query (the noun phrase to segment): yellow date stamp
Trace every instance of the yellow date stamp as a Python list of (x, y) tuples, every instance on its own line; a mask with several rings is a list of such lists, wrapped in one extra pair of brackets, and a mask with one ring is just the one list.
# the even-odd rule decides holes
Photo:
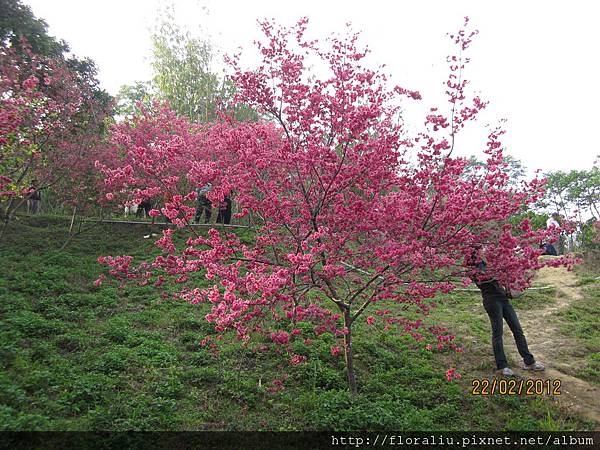
[(511, 379), (483, 378), (481, 379), (473, 379), (471, 385), (470, 394), (475, 395), (484, 396), (499, 395), (518, 396), (522, 395), (529, 396), (552, 396), (561, 395), (561, 379)]

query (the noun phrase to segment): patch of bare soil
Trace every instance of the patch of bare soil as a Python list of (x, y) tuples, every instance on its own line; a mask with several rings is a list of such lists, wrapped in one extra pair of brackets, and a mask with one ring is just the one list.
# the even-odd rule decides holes
[[(577, 279), (574, 274), (561, 267), (559, 268), (544, 268), (539, 271), (536, 278), (537, 282), (544, 285), (551, 285), (556, 287), (556, 301), (539, 309), (518, 311), (519, 319), (528, 341), (530, 350), (538, 360), (546, 366), (546, 370), (542, 372), (529, 372), (521, 369), (516, 371), (525, 378), (551, 380), (561, 380), (561, 394), (553, 397), (560, 405), (596, 423), (595, 430), (600, 430), (600, 389), (584, 380), (576, 377), (577, 369), (585, 364), (584, 354), (578, 353), (579, 346), (570, 338), (561, 333), (555, 316), (557, 312), (573, 303), (583, 300), (583, 296), (580, 288), (576, 286)], [(510, 330), (505, 330), (505, 350), (513, 361), (521, 361), (514, 344), (510, 341)]]

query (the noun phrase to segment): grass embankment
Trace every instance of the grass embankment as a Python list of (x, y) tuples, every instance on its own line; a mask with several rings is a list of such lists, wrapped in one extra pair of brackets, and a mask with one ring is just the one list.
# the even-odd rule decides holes
[[(233, 340), (224, 342), (217, 358), (198, 342), (215, 331), (203, 318), (207, 308), (162, 298), (153, 288), (128, 285), (122, 290), (110, 285), (92, 286), (102, 268), (95, 260), (101, 255), (130, 254), (140, 258), (155, 252), (152, 241), (141, 237), (151, 229), (146, 226), (101, 225), (75, 238), (63, 251), (58, 251), (66, 237), (68, 220), (40, 216), (12, 224), (0, 248), (0, 427), (5, 430), (221, 430), (501, 430), (552, 430), (584, 429), (591, 426), (556, 409), (555, 403), (543, 398), (505, 397), (482, 398), (469, 395), (472, 378), (494, 376), (487, 320), (478, 297), (469, 293), (456, 294), (444, 301), (433, 315), (463, 337), (464, 354), (431, 353), (419, 348), (408, 338), (378, 333), (374, 327), (361, 326), (356, 330), (355, 347), (360, 393), (354, 400), (348, 393), (341, 357), (331, 356), (330, 347), (338, 342), (329, 333), (316, 337), (307, 326), (303, 337), (315, 341), (309, 348), (301, 340), (291, 345), (295, 353), (310, 357), (307, 362), (291, 367), (285, 355), (250, 352)], [(458, 366), (464, 378), (450, 383), (445, 380), (445, 370), (451, 365)]]
[(585, 364), (576, 367), (574, 375), (600, 387), (600, 280), (591, 276), (581, 276), (579, 282), (582, 293), (582, 298), (578, 299), (566, 308), (558, 312), (561, 332), (573, 339), (577, 345), (572, 348), (572, 357), (585, 357)]

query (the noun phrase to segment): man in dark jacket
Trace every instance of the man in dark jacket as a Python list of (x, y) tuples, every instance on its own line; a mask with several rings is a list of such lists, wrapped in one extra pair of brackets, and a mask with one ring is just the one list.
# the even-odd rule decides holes
[(529, 351), (527, 342), (516, 313), (509, 300), (510, 294), (497, 280), (486, 274), (486, 262), (474, 257), (471, 264), (478, 270), (471, 278), (480, 290), (483, 298), (483, 305), (491, 322), (492, 332), (492, 345), (497, 369), (505, 376), (514, 376), (514, 372), (509, 368), (503, 346), (503, 319), (507, 323), (514, 337), (517, 348), (524, 362), (523, 369), (538, 371), (545, 369), (544, 365), (535, 361), (534, 357)]
[(38, 182), (34, 179), (27, 195), (27, 202), (28, 212), (31, 214), (36, 214), (40, 212), (41, 198), (41, 194), (38, 188)]
[(224, 200), (220, 204), (216, 222), (226, 224), (230, 224), (232, 212), (232, 201), (230, 195), (232, 194), (229, 194), (224, 197)]

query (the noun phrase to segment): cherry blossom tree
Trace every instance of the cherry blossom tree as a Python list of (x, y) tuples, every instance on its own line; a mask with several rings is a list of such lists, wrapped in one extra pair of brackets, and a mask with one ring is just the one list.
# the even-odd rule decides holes
[(104, 136), (91, 133), (86, 133), (74, 139), (58, 143), (59, 151), (48, 155), (46, 164), (42, 167), (38, 168), (34, 173), (37, 179), (44, 179), (51, 188), (53, 193), (64, 206), (73, 209), (73, 214), (88, 212), (97, 206), (97, 198), (105, 192), (104, 180), (97, 168), (96, 161), (108, 162), (113, 160), (114, 152), (112, 146), (106, 141)]
[(94, 156), (85, 154), (77, 158), (70, 145), (79, 142), (88, 142), (100, 134), (103, 122), (110, 106), (97, 98), (86, 82), (81, 81), (79, 75), (69, 69), (64, 61), (34, 54), (23, 40), (18, 53), (13, 47), (1, 46), (0, 54), (0, 200), (3, 200), (4, 227), (8, 222), (11, 216), (25, 200), (32, 178), (37, 178), (37, 189), (49, 188), (60, 180), (59, 173), (72, 179), (78, 172), (75, 168), (83, 161), (95, 161)]
[(165, 104), (153, 100), (150, 105), (138, 104), (138, 111), (133, 116), (112, 126), (109, 143), (113, 155), (105, 154), (105, 159), (96, 161), (96, 166), (104, 175), (104, 182), (100, 190), (103, 195), (102, 201), (125, 205), (138, 204), (144, 200), (150, 200), (158, 207), (150, 214), (157, 216), (163, 213), (177, 224), (185, 226), (193, 216), (195, 210), (193, 206), (185, 206), (181, 200), (181, 193), (190, 194), (185, 197), (193, 205), (196, 178), (191, 175), (191, 169), (206, 158), (206, 152), (201, 143), (201, 126), (191, 123), (187, 117), (178, 115)]
[[(293, 340), (303, 338), (299, 322), (312, 323), (316, 333), (332, 332), (341, 342), (330, 350), (334, 354), (344, 353), (349, 389), (355, 394), (358, 388), (353, 350), (354, 329), (358, 320), (387, 330), (411, 334), (418, 342), (433, 334), (440, 349), (448, 346), (460, 351), (444, 328), (425, 325), (404, 312), (408, 307), (426, 316), (437, 293), (453, 291), (453, 280), (466, 280), (475, 274), (469, 263), (475, 249), (482, 248), (490, 274), (508, 286), (522, 288), (529, 284), (532, 271), (544, 264), (568, 264), (569, 260), (539, 261), (539, 245), (557, 230), (533, 230), (526, 219), (514, 228), (507, 220), (543, 194), (543, 183), (538, 179), (515, 186), (510, 183), (502, 153), (502, 128), (491, 129), (486, 143), (481, 144), (487, 156), (486, 165), (464, 175), (468, 160), (453, 155), (459, 133), (488, 103), (468, 94), (464, 72), (468, 59), (464, 56), (476, 32), (463, 30), (451, 36), (457, 53), (448, 57), (447, 106), (431, 109), (420, 132), (411, 136), (400, 117), (400, 108), (420, 99), (419, 92), (399, 86), (390, 86), (385, 75), (364, 65), (368, 50), (359, 47), (357, 33), (331, 37), (324, 44), (305, 38), (308, 20), (303, 19), (293, 28), (284, 28), (266, 20), (260, 24), (266, 40), (257, 44), (263, 62), (251, 70), (244, 70), (236, 57), (231, 59), (237, 101), (259, 111), (268, 120), (258, 123), (237, 123), (228, 119), (192, 132), (174, 119), (161, 119), (162, 127), (174, 126), (167, 138), (146, 137), (142, 128), (129, 131), (140, 141), (123, 139), (126, 164), (106, 172), (106, 183), (118, 189), (135, 185), (136, 170), (161, 180), (152, 186), (159, 193), (187, 180), (163, 211), (181, 228), (192, 218), (193, 188), (209, 181), (216, 185), (209, 198), (216, 202), (234, 188), (241, 218), (252, 213), (256, 236), (250, 244), (232, 233), (210, 229), (207, 236), (191, 235), (182, 249), (174, 243), (175, 228), (166, 229), (156, 244), (164, 253), (135, 267), (130, 256), (102, 257), (100, 262), (109, 266), (109, 276), (159, 286), (169, 282), (181, 285), (177, 297), (193, 303), (208, 303), (212, 307), (206, 318), (220, 334), (230, 330), (249, 345), (259, 336), (287, 349)], [(191, 273), (202, 272), (214, 285), (206, 289), (195, 287)], [(327, 76), (316, 78), (309, 67), (327, 68)], [(290, 354), (291, 364), (301, 364), (303, 356)], [(459, 377), (452, 368), (447, 379)]]

